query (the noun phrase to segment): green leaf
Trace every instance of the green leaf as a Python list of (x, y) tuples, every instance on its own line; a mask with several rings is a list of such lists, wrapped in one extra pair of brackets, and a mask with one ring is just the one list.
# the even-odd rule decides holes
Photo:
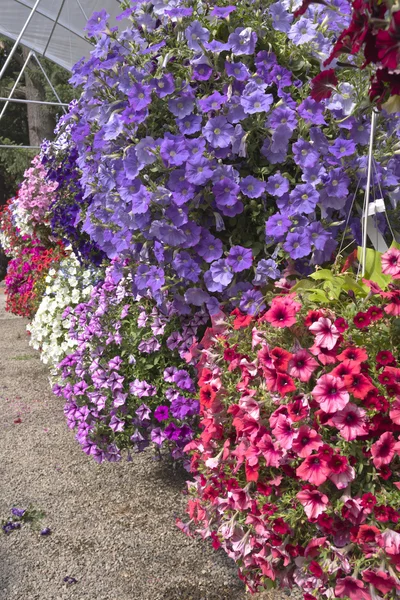
[[(391, 277), (386, 275), (382, 274), (381, 261), (381, 253), (367, 247), (366, 254), (365, 278), (374, 282), (378, 284), (381, 288), (385, 289), (391, 281)], [(358, 246), (357, 256), (359, 261), (362, 262), (362, 248)]]
[(333, 282), (335, 279), (335, 277), (329, 269), (320, 269), (311, 274), (310, 277), (311, 278), (315, 280), (327, 280)]
[(313, 289), (315, 289), (315, 284), (307, 279), (305, 279), (297, 282), (291, 289), (291, 291), (307, 291)]
[(319, 303), (329, 303), (329, 299), (324, 291), (319, 289), (315, 289), (312, 291), (310, 291), (308, 296), (310, 300)]

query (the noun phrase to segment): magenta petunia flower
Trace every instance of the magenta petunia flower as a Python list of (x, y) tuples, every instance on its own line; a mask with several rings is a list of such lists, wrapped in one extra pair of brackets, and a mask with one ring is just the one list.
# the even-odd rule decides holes
[(305, 458), (311, 455), (314, 450), (318, 450), (323, 444), (321, 436), (313, 429), (310, 429), (308, 426), (304, 425), (299, 428), (296, 437), (292, 444), (292, 448), (301, 458)]
[(381, 435), (378, 441), (373, 444), (371, 448), (371, 452), (373, 459), (373, 463), (376, 468), (380, 468), (384, 465), (390, 464), (395, 454), (395, 447), (396, 443), (392, 433), (390, 432), (386, 432)]
[(301, 349), (294, 354), (289, 363), (288, 372), (292, 377), (300, 379), (300, 381), (305, 382), (309, 381), (313, 373), (318, 366), (317, 362), (305, 349)]
[(319, 486), (323, 484), (327, 479), (330, 474), (330, 469), (327, 464), (327, 463), (322, 457), (317, 454), (307, 457), (296, 470), (296, 475), (300, 478), (314, 485)]

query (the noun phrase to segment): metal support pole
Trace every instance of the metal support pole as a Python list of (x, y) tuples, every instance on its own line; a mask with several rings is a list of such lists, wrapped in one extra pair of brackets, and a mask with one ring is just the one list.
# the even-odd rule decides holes
[(15, 42), (15, 43), (7, 59), (0, 72), (0, 80), (1, 80), (16, 51), (19, 44), (31, 20), (34, 15), (39, 4), (41, 0), (36, 0), (36, 1), (23, 27)]
[(9, 102), (12, 98), (15, 91), (23, 74), (24, 74), (25, 69), (33, 53), (32, 50), (31, 50), (23, 66), (13, 87), (8, 97), (7, 101), (3, 107), (1, 112), (0, 115), (0, 120), (1, 120), (8, 106)]
[(376, 113), (374, 109), (372, 112), (371, 125), (367, 172), (367, 180), (364, 201), (362, 220), (362, 277), (365, 277), (366, 265), (367, 243), (368, 210), (369, 206), (372, 169), (373, 167), (373, 147), (376, 124)]
[[(38, 58), (34, 52), (33, 56), (38, 64), (46, 80), (63, 110), (66, 115), (67, 111), (64, 106), (58, 94), (50, 80), (48, 76)], [(0, 117), (1, 119), (1, 114)]]
[(39, 101), (23, 99), (12, 99), (8, 98), (0, 97), (0, 101), (9, 102), (19, 103), (26, 104), (37, 104), (42, 105), (57, 106), (61, 106), (68, 107), (69, 105), (65, 103), (52, 102), (44, 101)]
[(15, 149), (39, 149), (42, 147), (38, 146), (28, 146), (10, 145), (4, 145), (0, 144), (0, 150), (4, 148)]
[(84, 10), (81, 4), (80, 0), (76, 0), (79, 7), (83, 15), (87, 22), (89, 19)]

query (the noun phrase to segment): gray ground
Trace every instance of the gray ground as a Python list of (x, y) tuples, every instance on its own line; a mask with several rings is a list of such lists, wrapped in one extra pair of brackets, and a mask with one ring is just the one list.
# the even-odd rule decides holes
[[(46, 513), (43, 525), (51, 528), (52, 535), (44, 539), (28, 527), (7, 536), (0, 534), (0, 600), (244, 600), (247, 596), (236, 574), (236, 568), (223, 553), (215, 553), (206, 542), (188, 538), (175, 527), (175, 516), (184, 516), (185, 498), (183, 494), (185, 475), (153, 460), (151, 452), (134, 456), (132, 463), (105, 464), (100, 466), (84, 455), (65, 423), (61, 401), (52, 395), (48, 385), (46, 368), (40, 363), (38, 354), (29, 347), (25, 329), (26, 321), (4, 313), (4, 294), (0, 285), (0, 519), (8, 517), (12, 506), (25, 507), (30, 504)], [(68, 586), (63, 580), (65, 576), (75, 577), (78, 582)], [(283, 596), (274, 593), (275, 600)]]

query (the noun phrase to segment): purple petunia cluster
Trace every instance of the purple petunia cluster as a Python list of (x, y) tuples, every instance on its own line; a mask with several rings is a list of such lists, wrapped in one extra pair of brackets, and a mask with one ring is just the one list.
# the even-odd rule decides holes
[[(122, 17), (130, 24), (120, 32), (108, 29), (106, 12), (89, 21), (87, 31), (96, 43), (89, 60), (76, 64), (71, 82), (84, 88), (81, 96), (60, 123), (58, 137), (68, 133), (84, 201), (77, 211), (73, 225), (110, 259), (123, 255), (131, 265), (133, 294), (150, 295), (160, 307), (168, 299), (181, 315), (200, 307), (215, 315), (226, 301), (251, 314), (259, 310), (262, 288), (279, 275), (289, 260), (300, 273), (330, 260), (338, 246), (338, 239), (358, 235), (359, 208), (366, 179), (366, 159), (369, 137), (369, 119), (354, 109), (364, 91), (361, 85), (341, 84), (328, 102), (311, 100), (304, 59), (323, 61), (350, 15), (349, 3), (339, 0), (334, 7), (312, 6), (295, 22), (286, 3), (261, 3), (263, 12), (255, 14), (244, 5), (207, 8), (174, 0), (154, 4), (145, 10), (142, 2), (126, 5)], [(390, 159), (379, 139), (374, 182), (378, 193), (396, 194), (399, 182), (400, 162), (397, 157)], [(390, 119), (386, 124), (398, 139), (397, 127)], [(295, 69), (301, 59), (304, 69)], [(328, 16), (333, 27), (325, 26)]]
[(152, 442), (157, 448), (168, 447), (174, 459), (183, 457), (182, 449), (192, 437), (199, 406), (195, 391), (190, 355), (191, 347), (197, 340), (198, 333), (209, 318), (201, 310), (189, 318), (176, 320), (176, 311), (170, 303), (161, 310), (144, 298), (132, 296), (130, 276), (123, 277), (124, 264), (116, 258), (107, 270), (104, 281), (94, 287), (90, 300), (73, 308), (67, 308), (63, 315), (70, 320), (70, 338), (78, 343), (73, 353), (66, 356), (58, 366), (59, 377), (53, 388), (54, 393), (65, 398), (65, 413), (69, 427), (76, 430), (76, 438), (84, 451), (98, 462), (120, 460), (122, 450), (134, 448), (140, 452)]

